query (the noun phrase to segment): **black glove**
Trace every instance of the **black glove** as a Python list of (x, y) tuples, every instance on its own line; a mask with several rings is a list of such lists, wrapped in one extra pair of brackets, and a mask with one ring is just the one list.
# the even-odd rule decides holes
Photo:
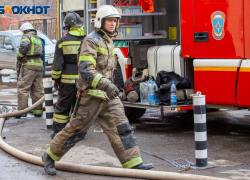
[(108, 98), (111, 100), (118, 96), (119, 94), (119, 90), (118, 89), (113, 83), (109, 82), (108, 82), (105, 87), (104, 90), (107, 94)]
[(58, 91), (59, 91), (60, 85), (60, 80), (55, 80), (54, 84), (54, 88)]

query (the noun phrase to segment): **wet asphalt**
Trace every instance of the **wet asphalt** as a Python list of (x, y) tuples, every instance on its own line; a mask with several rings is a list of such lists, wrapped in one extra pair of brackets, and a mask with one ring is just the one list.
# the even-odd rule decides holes
[[(250, 180), (250, 112), (246, 110), (233, 111), (225, 109), (218, 110), (220, 111), (207, 112), (207, 131), (208, 161), (215, 166), (209, 169), (199, 170), (185, 169), (188, 171), (181, 171), (170, 163), (173, 159), (182, 159), (175, 161), (182, 165), (186, 164), (186, 159), (190, 162), (195, 162), (195, 152), (194, 131), (193, 118), (192, 113), (186, 112), (165, 112), (163, 121), (159, 111), (147, 110), (145, 114), (139, 119), (131, 124), (135, 132), (143, 161), (146, 163), (152, 162), (155, 166), (154, 170), (158, 171), (175, 172), (220, 177), (231, 179)], [(35, 118), (31, 113), (25, 118), (18, 119), (12, 118), (6, 120), (2, 135), (5, 142), (14, 147), (29, 154), (35, 155), (40, 157), (47, 149), (51, 140), (49, 136), (52, 131), (46, 130), (45, 115), (45, 111), (42, 118)], [(95, 122), (82, 142), (80, 142), (65, 155), (61, 161), (79, 164), (100, 166), (115, 167), (122, 168), (112, 149), (105, 134), (94, 132), (94, 128), (99, 125)], [(110, 179), (133, 179), (128, 178), (100, 176), (62, 171), (58, 171), (57, 175), (52, 177), (46, 174), (42, 167), (25, 162), (16, 158), (0, 149), (0, 180), (4, 179), (21, 179), (25, 180), (42, 179), (61, 179), (65, 180), (88, 179), (103, 180)], [(8, 105), (7, 107), (9, 111), (17, 105), (16, 96), (16, 75), (14, 71), (2, 70), (0, 73), (0, 114), (4, 105)], [(55, 101), (58, 96), (54, 96)]]

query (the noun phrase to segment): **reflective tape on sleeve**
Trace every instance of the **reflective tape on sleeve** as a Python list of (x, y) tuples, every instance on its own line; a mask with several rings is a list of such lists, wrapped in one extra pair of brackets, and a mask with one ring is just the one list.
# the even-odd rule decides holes
[(97, 74), (93, 80), (91, 86), (95, 88), (96, 88), (96, 87), (100, 80), (103, 76), (101, 74)]
[(97, 48), (97, 52), (102, 54), (109, 55), (108, 50), (104, 48), (98, 47)]
[(89, 61), (93, 63), (96, 68), (96, 60), (91, 56), (87, 56), (83, 55), (79, 57), (79, 61)]

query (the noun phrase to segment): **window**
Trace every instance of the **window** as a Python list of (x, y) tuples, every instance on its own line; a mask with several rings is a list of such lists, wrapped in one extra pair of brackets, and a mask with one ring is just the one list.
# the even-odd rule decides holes
[(5, 47), (9, 45), (13, 46), (12, 45), (12, 42), (11, 37), (7, 36), (5, 36), (4, 44), (4, 48)]
[(14, 39), (15, 44), (17, 48), (19, 48), (21, 41), (22, 35), (17, 35), (19, 36), (15, 36)]
[(12, 42), (11, 37), (7, 36), (0, 36), (0, 48), (4, 48), (9, 45), (13, 46), (12, 45)]

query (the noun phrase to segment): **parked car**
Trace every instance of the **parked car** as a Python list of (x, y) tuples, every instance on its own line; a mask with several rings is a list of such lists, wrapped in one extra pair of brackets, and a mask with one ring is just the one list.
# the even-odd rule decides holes
[[(9, 69), (16, 70), (16, 64), (17, 58), (16, 60), (18, 50), (20, 45), (22, 35), (23, 35), (22, 31), (18, 30), (11, 30), (9, 31), (0, 31), (0, 70), (3, 69)], [(53, 64), (56, 41), (51, 39), (40, 31), (38, 31), (38, 36), (44, 39), (45, 41), (45, 58), (46, 66), (50, 66)]]

